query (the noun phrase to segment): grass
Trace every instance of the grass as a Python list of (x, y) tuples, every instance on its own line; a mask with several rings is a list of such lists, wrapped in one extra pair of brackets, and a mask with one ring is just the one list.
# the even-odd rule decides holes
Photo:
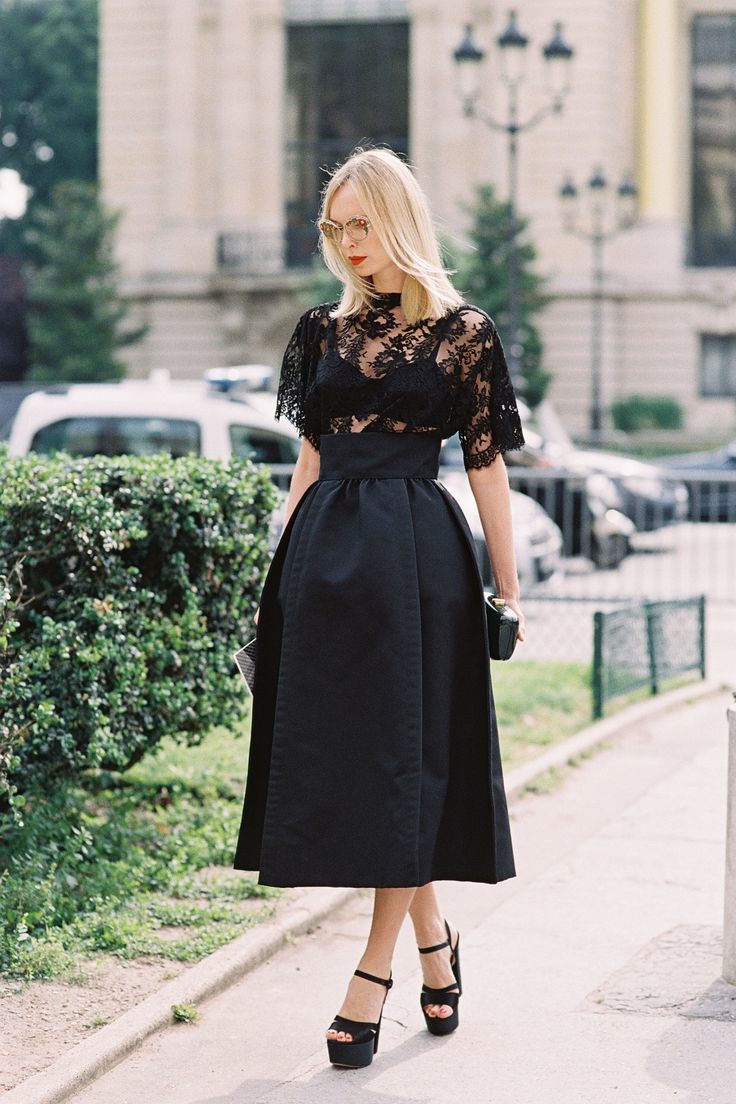
[(199, 747), (184, 748), (169, 740), (124, 776), (91, 771), (80, 782), (61, 785), (49, 796), (29, 796), (24, 827), (8, 829), (0, 844), (0, 970), (7, 976), (27, 980), (54, 977), (71, 982), (84, 982), (84, 958), (103, 951), (124, 959), (146, 956), (181, 962), (196, 961), (270, 915), (284, 890), (258, 885), (254, 878), (231, 868), (240, 817), (248, 747), (245, 737), (219, 729), (211, 731)]
[(174, 1020), (177, 1022), (190, 1023), (196, 1023), (200, 1018), (200, 1014), (194, 1005), (187, 1003), (181, 1003), (171, 1006)]
[(512, 661), (506, 664), (492, 663), (492, 678), (503, 759), (505, 769), (516, 766), (585, 727), (591, 721), (591, 670), (589, 664), (568, 662)]

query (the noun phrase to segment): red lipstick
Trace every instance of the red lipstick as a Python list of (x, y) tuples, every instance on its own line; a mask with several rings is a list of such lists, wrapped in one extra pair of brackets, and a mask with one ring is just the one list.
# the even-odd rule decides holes
[(357, 265), (363, 262), (367, 258), (364, 256), (351, 256), (347, 259), (354, 265)]

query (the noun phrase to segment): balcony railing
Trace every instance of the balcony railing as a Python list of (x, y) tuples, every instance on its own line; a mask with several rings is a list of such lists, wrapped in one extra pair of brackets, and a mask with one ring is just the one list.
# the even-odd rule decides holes
[(279, 274), (289, 270), (310, 268), (318, 246), (314, 228), (297, 226), (276, 230), (242, 230), (221, 232), (217, 238), (217, 265), (220, 272), (227, 275), (254, 276), (263, 276)]

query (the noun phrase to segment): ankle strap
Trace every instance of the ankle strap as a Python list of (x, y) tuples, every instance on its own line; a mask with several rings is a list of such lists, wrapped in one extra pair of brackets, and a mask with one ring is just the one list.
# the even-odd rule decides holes
[(446, 946), (451, 947), (451, 933), (449, 925), (445, 917), (443, 918), (445, 927), (447, 934), (447, 939), (444, 941), (433, 946), (424, 948), (418, 948), (420, 953), (429, 953), (441, 949)]
[(449, 940), (446, 940), (433, 946), (422, 948), (418, 948), (420, 953), (429, 953), (445, 947), (450, 945)]
[(355, 975), (374, 982), (383, 985), (388, 989), (392, 988), (393, 982), (392, 976), (388, 979), (383, 979), (359, 969), (355, 969), (354, 972)]

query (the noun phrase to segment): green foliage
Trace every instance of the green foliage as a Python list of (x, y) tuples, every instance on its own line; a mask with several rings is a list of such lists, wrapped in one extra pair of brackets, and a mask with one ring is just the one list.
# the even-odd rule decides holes
[(305, 309), (316, 304), (332, 302), (338, 300), (342, 293), (342, 284), (330, 271), (325, 265), (319, 253), (313, 259), (309, 280), (304, 286), (301, 298)]
[[(509, 332), (508, 291), (510, 207), (508, 203), (497, 200), (492, 185), (477, 185), (474, 203), (460, 205), (471, 220), (469, 236), (474, 248), (472, 252), (461, 253), (446, 241), (444, 247), (451, 260), (451, 267), (458, 271), (454, 282), (464, 293), (468, 301), (487, 311), (495, 321), (502, 337)], [(542, 341), (534, 319), (549, 301), (542, 291), (545, 280), (532, 270), (537, 255), (534, 245), (526, 236), (528, 220), (517, 217), (513, 232), (518, 258), (519, 334), (522, 351), (520, 358), (523, 380), (519, 390), (530, 406), (534, 407), (543, 400), (552, 376), (542, 368)]]
[(193, 1023), (200, 1019), (200, 1014), (194, 1005), (190, 1003), (182, 1003), (175, 1005), (171, 1005), (172, 1009), (173, 1017), (176, 1022)]
[(98, 0), (4, 0), (0, 5), (0, 115), (2, 132), (10, 136), (1, 147), (0, 167), (15, 169), (33, 191), (25, 218), (0, 221), (0, 252), (33, 255), (33, 246), (23, 236), (35, 207), (48, 204), (54, 184), (67, 179), (93, 181), (97, 178), (98, 48)]
[(515, 657), (510, 663), (492, 663), (492, 675), (501, 743), (506, 766), (515, 766), (583, 728), (591, 721), (592, 699), (592, 669), (590, 664), (525, 660)]
[(277, 494), (269, 478), (247, 459), (223, 463), (191, 457), (175, 460), (165, 454), (142, 457), (47, 458), (34, 455), (13, 460), (0, 450), (0, 575), (4, 576), (0, 617), (0, 747), (0, 803), (17, 807), (29, 785), (50, 789), (58, 780), (94, 767), (125, 770), (168, 734), (192, 745), (213, 725), (234, 723), (242, 716), (245, 696), (230, 654), (247, 636), (269, 558), (268, 529)]
[(611, 414), (615, 428), (625, 432), (633, 432), (650, 429), (681, 429), (683, 422), (683, 411), (679, 402), (674, 396), (634, 394), (614, 400), (611, 406)]
[(79, 956), (103, 952), (127, 960), (144, 954), (177, 961), (194, 962), (270, 914), (282, 891), (261, 885), (230, 867), (241, 811), (247, 747), (229, 732), (214, 729), (197, 748), (183, 748), (170, 738), (123, 777), (108, 772), (89, 770), (79, 782), (61, 781), (50, 795), (30, 794), (23, 824), (7, 824), (0, 835), (0, 967), (6, 975), (28, 979), (53, 976), (71, 980), (80, 971)]
[(57, 184), (53, 190), (51, 207), (38, 209), (35, 213), (33, 235), (40, 263), (28, 275), (28, 296), (30, 304), (27, 321), (29, 338), (30, 380), (91, 382), (121, 379), (126, 366), (115, 358), (116, 347), (141, 339), (145, 331), (142, 327), (123, 336), (118, 330), (129, 308), (119, 299), (117, 290), (118, 266), (114, 258), (114, 231), (120, 215), (107, 213), (101, 203), (96, 185), (73, 181)]

